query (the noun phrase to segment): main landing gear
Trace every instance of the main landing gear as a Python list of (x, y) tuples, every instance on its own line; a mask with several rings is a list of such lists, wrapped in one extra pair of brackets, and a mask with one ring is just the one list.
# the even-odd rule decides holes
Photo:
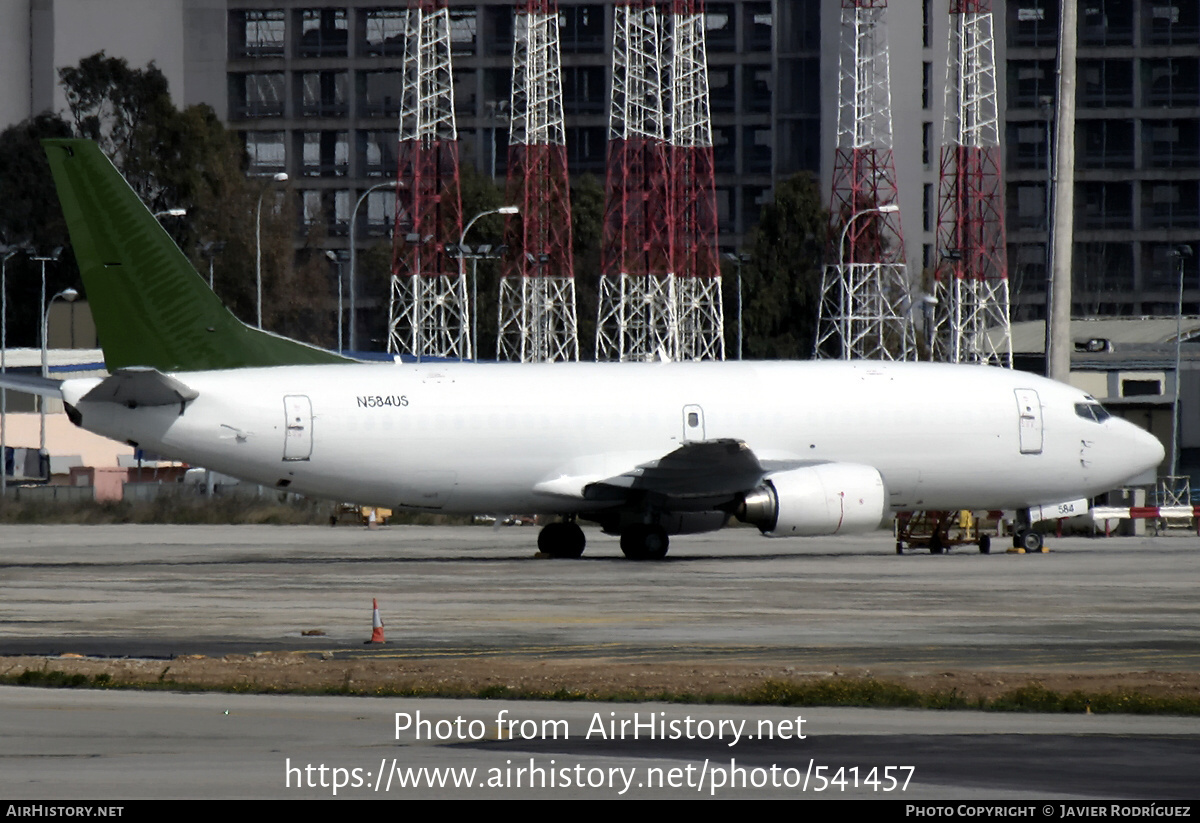
[(622, 551), (629, 560), (660, 560), (666, 556), (669, 545), (668, 535), (662, 527), (657, 525), (632, 524), (620, 533), (620, 544)]
[[(665, 529), (658, 525), (642, 524), (630, 524), (620, 532), (620, 545), (625, 557), (631, 560), (661, 560), (667, 555), (669, 539)], [(572, 520), (552, 522), (543, 527), (538, 536), (538, 551), (553, 558), (578, 558), (582, 556), (585, 546), (585, 536), (578, 524)]]
[(585, 537), (579, 524), (572, 522), (553, 522), (546, 525), (538, 535), (538, 548), (540, 552), (555, 558), (578, 558), (583, 554), (585, 546)]

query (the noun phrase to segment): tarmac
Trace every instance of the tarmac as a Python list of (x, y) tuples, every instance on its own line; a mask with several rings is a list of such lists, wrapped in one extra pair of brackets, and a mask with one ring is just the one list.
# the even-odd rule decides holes
[[(664, 563), (624, 561), (614, 539), (589, 530), (587, 553), (578, 561), (535, 559), (536, 529), (524, 527), (391, 527), (382, 529), (252, 526), (12, 526), (0, 531), (0, 654), (147, 656), (289, 650), (334, 654), (487, 655), (798, 661), (805, 667), (852, 665), (892, 670), (1197, 671), (1200, 666), (1200, 611), (1194, 598), (1200, 574), (1200, 540), (1194, 536), (1050, 540), (1047, 555), (980, 554), (965, 546), (945, 555), (895, 554), (891, 535), (768, 541), (749, 528), (675, 539)], [(429, 785), (451, 773), (422, 773), (405, 797), (870, 797), (896, 800), (1073, 799), (1138, 802), (1195, 796), (1200, 764), (1200, 718), (1014, 715), (842, 709), (418, 700), (50, 690), (0, 687), (0, 732), (6, 751), (0, 793), (5, 798), (332, 797), (335, 772), (346, 779), (337, 796), (395, 795), (413, 767), (477, 768), (467, 786)], [(806, 739), (729, 738), (736, 720), (794, 730), (798, 715), (811, 719)], [(415, 721), (416, 712), (449, 736), (422, 740), (396, 730), (398, 712)], [(388, 626), (388, 647), (363, 649), (374, 597)], [(641, 737), (588, 734), (597, 718), (643, 723)], [(496, 729), (499, 712), (538, 722), (528, 739)], [(692, 728), (674, 739), (651, 738), (646, 724), (655, 717)], [(558, 720), (567, 721), (571, 737), (549, 736)]]

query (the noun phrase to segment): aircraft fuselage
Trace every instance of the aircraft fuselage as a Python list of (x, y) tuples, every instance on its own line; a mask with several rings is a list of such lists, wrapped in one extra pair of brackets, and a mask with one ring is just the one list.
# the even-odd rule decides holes
[(576, 494), (587, 480), (602, 480), (659, 458), (688, 441), (731, 439), (744, 442), (767, 468), (810, 461), (861, 464), (879, 469), (892, 510), (1016, 508), (1092, 495), (1119, 485), (1160, 462), (1163, 448), (1150, 434), (1120, 419), (1093, 420), (1076, 407), (1093, 401), (1076, 389), (1025, 373), (987, 367), (861, 362), (750, 362), (622, 364), (480, 364), (441, 362), (422, 364), (284, 366), (175, 374), (199, 396), (176, 406), (132, 407), (80, 399), (98, 380), (70, 380), (63, 385), (64, 399), (78, 409), (84, 428), (206, 468), (307, 495), (383, 506), (461, 512), (580, 513), (603, 506)]

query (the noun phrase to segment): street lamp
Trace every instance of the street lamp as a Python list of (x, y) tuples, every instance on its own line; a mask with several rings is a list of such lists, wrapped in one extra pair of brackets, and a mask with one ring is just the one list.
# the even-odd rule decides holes
[(187, 208), (172, 208), (166, 210), (155, 212), (153, 216), (157, 219), (164, 217), (182, 217), (187, 215)]
[[(269, 187), (263, 189), (258, 199), (256, 211), (256, 277), (257, 299), (257, 328), (262, 329), (262, 283), (261, 260), (261, 209), (263, 198), (269, 189)], [(272, 176), (272, 181), (278, 183), (288, 182), (288, 173), (280, 172)]]
[(325, 254), (328, 259), (335, 264), (337, 270), (338, 284), (337, 315), (337, 350), (340, 355), (343, 350), (343, 274), (342, 259), (340, 255), (328, 249)]
[(396, 181), (390, 180), (375, 185), (366, 190), (358, 199), (353, 209), (350, 221), (349, 237), (349, 348), (351, 352), (357, 351), (356, 330), (356, 249), (355, 233), (357, 221), (357, 211), (370, 194), (378, 190), (396, 188)]
[[(465, 239), (472, 226), (483, 217), (494, 214), (512, 215), (520, 213), (519, 206), (503, 206), (497, 208), (483, 211), (474, 216), (466, 225), (459, 239), (459, 264), (458, 264), (460, 279), (465, 279), (465, 257), (462, 252), (465, 246)], [(478, 333), (477, 325), (478, 321), (477, 288), (477, 277), (472, 276), (472, 351), (475, 357), (478, 357), (477, 341)], [(473, 275), (476, 270), (473, 265)]]
[[(78, 297), (78, 292), (72, 288), (68, 288), (54, 294), (45, 305), (42, 316), (41, 337), (41, 375), (44, 379), (49, 377), (47, 336), (49, 311), (54, 301), (60, 297), (69, 303), (73, 303)], [(42, 397), (39, 402), (40, 414), (40, 437), (39, 460), (46, 455), (46, 422), (45, 397)]]
[(1170, 251), (1170, 256), (1176, 258), (1178, 269), (1178, 281), (1177, 324), (1175, 344), (1174, 373), (1174, 385), (1170, 476), (1172, 485), (1177, 475), (1179, 450), (1178, 445), (1179, 411), (1181, 388), (1181, 377), (1180, 373), (1181, 361), (1182, 321), (1184, 285), (1184, 263), (1186, 258), (1190, 258), (1193, 252), (1190, 246), (1181, 244)]
[(215, 292), (214, 283), (214, 264), (215, 256), (223, 251), (226, 244), (225, 241), (207, 241), (199, 246), (200, 254), (208, 260), (209, 277), (208, 281), (211, 290)]
[(883, 205), (867, 208), (854, 213), (846, 222), (842, 232), (838, 248), (839, 272), (842, 279), (842, 308), (843, 326), (842, 339), (843, 355), (842, 359), (850, 360), (849, 342), (850, 338), (850, 313), (849, 308), (846, 304), (848, 290), (846, 284), (845, 242), (850, 227), (858, 218), (870, 213), (891, 214), (900, 211), (897, 203), (889, 203)]
[(736, 267), (737, 299), (737, 360), (743, 360), (743, 301), (742, 278), (742, 264), (750, 261), (751, 256), (745, 252), (730, 253), (723, 253), (724, 258), (735, 263)]

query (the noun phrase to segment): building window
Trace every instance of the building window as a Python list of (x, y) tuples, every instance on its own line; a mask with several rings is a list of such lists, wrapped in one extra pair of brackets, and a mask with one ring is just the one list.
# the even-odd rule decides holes
[(297, 55), (302, 58), (317, 57), (345, 57), (348, 53), (347, 13), (345, 9), (322, 8), (299, 10), (299, 40)]
[(231, 12), (229, 33), (231, 58), (283, 57), (285, 53), (285, 16), (283, 10), (247, 10)]
[(1079, 40), (1082, 45), (1133, 45), (1133, 24), (1134, 4), (1133, 0), (1090, 0), (1079, 7)]
[(745, 34), (745, 51), (751, 52), (760, 51), (769, 51), (773, 44), (773, 18), (770, 2), (751, 2), (744, 5), (743, 12), (743, 30)]
[(1009, 139), (1009, 164), (1016, 169), (1025, 170), (1048, 169), (1050, 141), (1047, 131), (1049, 127), (1047, 123), (1034, 121), (1008, 123)]
[(282, 72), (230, 74), (230, 106), (232, 118), (239, 119), (274, 117), (280, 117), (284, 115), (285, 78)]
[(607, 130), (603, 127), (567, 127), (567, 145), (569, 166), (572, 173), (585, 172), (602, 173), (605, 167), (607, 143)]
[(1143, 215), (1147, 228), (1200, 228), (1200, 181), (1179, 181), (1145, 182), (1142, 187), (1144, 193), (1145, 209)]
[(373, 177), (390, 177), (396, 175), (397, 165), (397, 134), (395, 129), (359, 131), (356, 138), (359, 172), (360, 176)]
[(1015, 186), (1016, 202), (1015, 227), (1019, 229), (1042, 229), (1046, 228), (1047, 206), (1045, 185), (1040, 183), (1034, 184), (1023, 184)]
[(394, 190), (386, 189), (370, 192), (364, 204), (365, 212), (365, 225), (361, 226), (368, 236), (378, 237), (388, 235), (394, 227), (396, 194)]
[(1145, 85), (1146, 103), (1155, 106), (1178, 106), (1195, 107), (1200, 106), (1200, 60), (1194, 57), (1174, 57), (1141, 61)]
[(926, 169), (930, 168), (932, 160), (932, 122), (924, 122), (922, 125), (922, 163)]
[(758, 126), (756, 127), (744, 127), (743, 132), (743, 172), (753, 174), (770, 174), (772, 165), (772, 130), (770, 126)]
[(928, 183), (923, 185), (923, 230), (929, 232), (933, 230), (934, 222), (934, 202), (933, 185)]
[(1076, 187), (1076, 218), (1081, 228), (1090, 229), (1129, 229), (1133, 228), (1132, 188), (1129, 183), (1080, 182)]
[(1174, 44), (1194, 46), (1200, 37), (1200, 5), (1193, 0), (1151, 0), (1143, 5), (1148, 19), (1143, 28), (1147, 41), (1153, 45), (1167, 45)]
[(1190, 119), (1176, 119), (1178, 120), (1143, 121), (1143, 140), (1146, 156), (1146, 165), (1152, 168), (1194, 168), (1200, 164), (1200, 120)]
[(932, 37), (931, 33), (932, 25), (932, 19), (931, 0), (922, 0), (922, 44), (923, 48), (931, 48), (931, 43)]
[(579, 66), (575, 67), (564, 67), (562, 71), (564, 113), (577, 115), (604, 114), (607, 97), (607, 89), (605, 79), (605, 68), (598, 66)]
[(932, 89), (932, 63), (925, 60), (922, 64), (922, 108), (926, 110), (930, 109), (931, 105)]
[(310, 177), (345, 177), (349, 169), (349, 150), (348, 133), (344, 131), (307, 131), (301, 133), (302, 146), (301, 159), (301, 174)]
[(598, 4), (560, 8), (560, 41), (563, 51), (571, 53), (592, 52), (601, 52), (610, 48), (604, 32), (604, 6)]
[(372, 118), (379, 117), (399, 117), (403, 74), (397, 70), (391, 71), (375, 71), (361, 72), (357, 73), (358, 93), (358, 101), (357, 116)]
[(737, 128), (733, 126), (715, 126), (713, 130), (713, 151), (715, 172), (719, 174), (734, 174), (737, 170)]
[(744, 65), (743, 72), (745, 96), (743, 102), (743, 111), (750, 113), (771, 113), (773, 76), (770, 66)]
[(706, 7), (705, 31), (707, 50), (711, 52), (737, 51), (737, 44), (733, 3), (708, 3)]
[(285, 135), (283, 131), (251, 131), (245, 133), (246, 149), (249, 160), (249, 173), (253, 175), (268, 175), (286, 171), (286, 163)]
[(1057, 42), (1058, 16), (1058, 0), (1010, 0), (1006, 7), (1008, 39), (1011, 46), (1055, 46)]
[(1078, 159), (1077, 163), (1079, 167), (1089, 169), (1112, 168), (1134, 168), (1134, 135), (1133, 122), (1128, 120), (1085, 120), (1078, 123), (1077, 133), (1083, 140), (1077, 140)]
[(390, 56), (403, 57), (405, 52), (405, 39), (406, 11), (399, 9), (367, 9), (359, 13), (361, 32), (359, 39), (359, 48), (361, 53), (371, 56)]
[(348, 72), (342, 71), (298, 72), (299, 84), (299, 105), (300, 115), (306, 117), (343, 118), (349, 114), (348, 100), (349, 84)]
[(1080, 93), (1078, 100), (1085, 107), (1128, 107), (1133, 105), (1133, 62), (1130, 58), (1121, 60), (1087, 60), (1079, 61)]

